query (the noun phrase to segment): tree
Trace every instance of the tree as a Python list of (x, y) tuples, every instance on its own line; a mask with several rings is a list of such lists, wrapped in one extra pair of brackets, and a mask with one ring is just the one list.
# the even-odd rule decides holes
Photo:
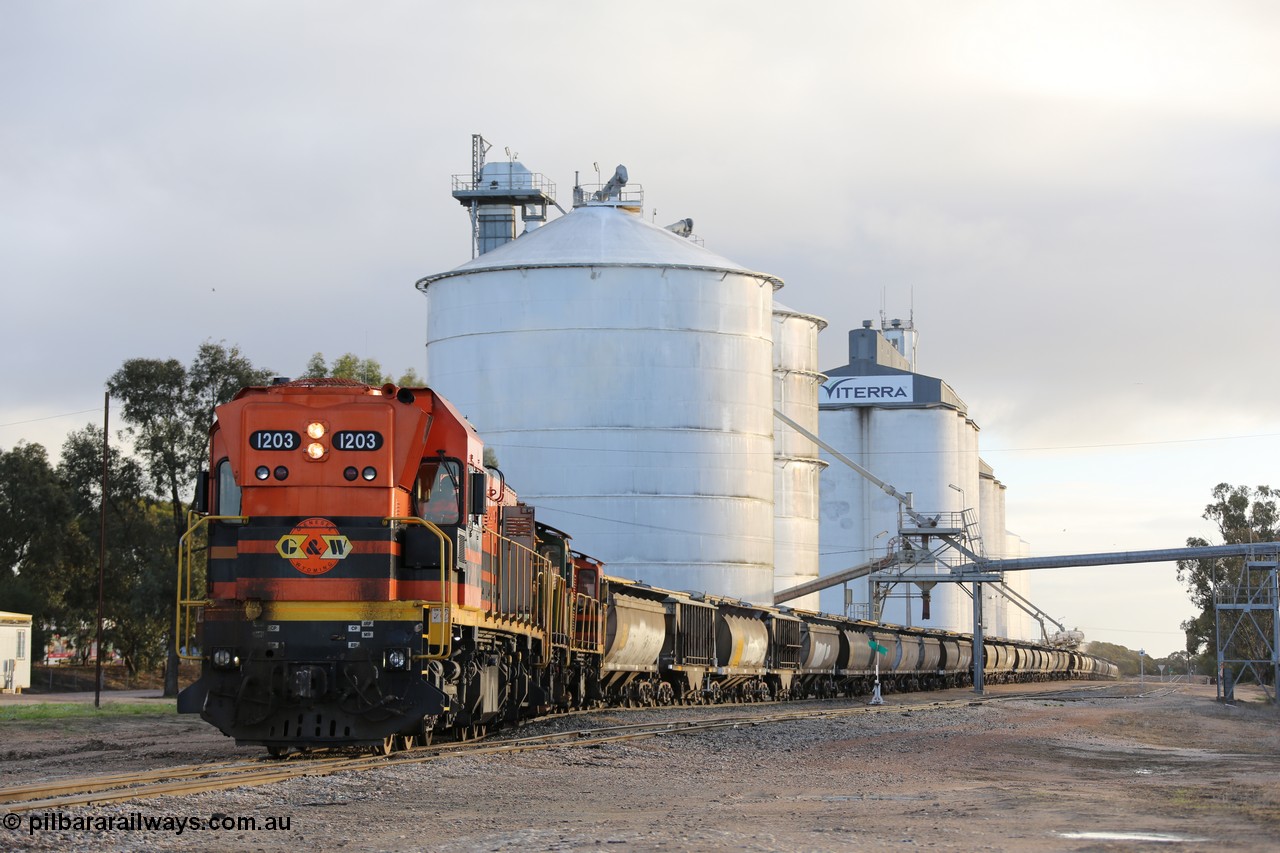
[(1116, 664), (1120, 671), (1120, 676), (1131, 676), (1135, 677), (1139, 675), (1141, 666), (1140, 657), (1136, 651), (1120, 645), (1098, 641), (1093, 641), (1086, 644), (1084, 649), (1086, 653), (1107, 659)]
[(420, 387), (425, 386), (425, 381), (417, 373), (413, 367), (409, 367), (396, 381), (396, 384), (401, 387)]
[(371, 358), (362, 359), (351, 353), (347, 353), (334, 360), (331, 370), (331, 375), (336, 378), (352, 379), (370, 385), (380, 385), (390, 381), (389, 377), (385, 376), (379, 363)]
[(272, 372), (255, 368), (237, 347), (205, 341), (189, 369), (176, 360), (130, 359), (107, 381), (112, 397), (121, 401), (126, 434), (131, 436), (156, 494), (170, 503), (176, 538), (185, 532), (185, 496), (203, 463), (215, 407), (230, 400), (238, 390), (246, 386), (266, 384)]
[(31, 648), (40, 655), (46, 644), (46, 628), (67, 621), (68, 594), (73, 590), (73, 573), (68, 570), (70, 558), (81, 544), (72, 525), (73, 512), (70, 500), (42, 445), (21, 442), (10, 451), (0, 450), (0, 608), (33, 615)]
[[(317, 352), (312, 355), (304, 369), (304, 376), (314, 378), (332, 377), (356, 380), (372, 386), (378, 386), (394, 381), (390, 375), (385, 373), (377, 360), (370, 358), (362, 359), (349, 351), (335, 359), (331, 367), (327, 367), (323, 352)], [(401, 387), (418, 387), (425, 384), (414, 368), (410, 367), (394, 382)]]
[[(266, 384), (272, 372), (255, 368), (237, 347), (206, 341), (199, 349), (189, 369), (176, 360), (130, 359), (107, 381), (112, 397), (121, 401), (126, 434), (131, 437), (155, 495), (168, 506), (171, 522), (170, 555), (176, 562), (178, 543), (186, 528), (187, 496), (203, 464), (214, 407), (228, 401), (243, 386)], [(171, 650), (166, 676), (165, 695), (177, 694), (177, 652)], [(176, 596), (176, 578), (172, 570), (164, 588), (158, 591), (170, 603)]]
[[(1206, 506), (1202, 518), (1215, 522), (1222, 538), (1221, 544), (1240, 544), (1275, 541), (1277, 537), (1278, 500), (1280, 492), (1267, 486), (1259, 486), (1254, 489), (1222, 483), (1213, 488), (1214, 501)], [(1244, 564), (1243, 558), (1179, 560), (1176, 578), (1186, 586), (1189, 598), (1200, 612), (1198, 616), (1181, 624), (1187, 635), (1187, 652), (1193, 656), (1204, 653), (1213, 661), (1217, 660), (1217, 640), (1215, 626), (1215, 587), (1233, 587), (1238, 580)], [(1240, 650), (1246, 658), (1264, 658), (1270, 655), (1264, 650), (1245, 647)], [(1204, 547), (1212, 544), (1199, 537), (1192, 537), (1187, 540), (1188, 547)], [(1257, 639), (1249, 634), (1245, 639)]]
[(1151, 664), (1157, 668), (1161, 665), (1165, 666), (1165, 673), (1171, 677), (1196, 673), (1200, 672), (1197, 659), (1185, 651), (1178, 650), (1162, 658), (1154, 659)]
[[(104, 573), (104, 644), (117, 650), (131, 674), (151, 668), (164, 658), (164, 642), (172, 617), (172, 601), (165, 593), (172, 588), (173, 567), (170, 556), (170, 507), (148, 495), (147, 479), (140, 463), (114, 446), (109, 449), (106, 506), (106, 547)], [(80, 618), (61, 627), (63, 632), (76, 638), (77, 647), (87, 648), (96, 631), (98, 574), (102, 513), (101, 483), (102, 463), (102, 430), (92, 424), (69, 435), (63, 447), (59, 470), (69, 495), (82, 543), (76, 595), (70, 597)]]
[(312, 355), (304, 369), (303, 377), (311, 378), (321, 378), (329, 376), (328, 369), (322, 352), (317, 352)]

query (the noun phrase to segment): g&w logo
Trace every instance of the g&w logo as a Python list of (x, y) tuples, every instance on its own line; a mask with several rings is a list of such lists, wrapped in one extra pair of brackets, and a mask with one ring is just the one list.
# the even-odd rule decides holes
[(351, 542), (347, 537), (339, 533), (335, 525), (327, 519), (313, 517), (305, 520), (296, 525), (290, 533), (283, 536), (276, 542), (276, 549), (279, 555), (290, 562), (298, 571), (311, 575), (327, 573), (351, 552)]

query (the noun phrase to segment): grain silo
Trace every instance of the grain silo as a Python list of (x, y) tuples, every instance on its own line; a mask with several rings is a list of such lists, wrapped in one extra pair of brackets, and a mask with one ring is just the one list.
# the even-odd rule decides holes
[(745, 268), (639, 216), (642, 198), (620, 167), (610, 184), (595, 192), (575, 190), (576, 206), (567, 214), (483, 254), (453, 270), (425, 277), (416, 284), (427, 298), (427, 382), (469, 418), (496, 452), (498, 465), (523, 500), (539, 507), (539, 518), (572, 533), (574, 546), (607, 562), (610, 573), (676, 589), (709, 590), (757, 602), (771, 602), (773, 590), (773, 446), (771, 306), (778, 279)]
[[(774, 516), (775, 590), (784, 590), (819, 577), (818, 543), (819, 533), (819, 475), (827, 463), (820, 458), (818, 447), (801, 433), (779, 423), (776, 427), (774, 454)], [(774, 407), (812, 433), (818, 432), (818, 389), (825, 377), (818, 369), (818, 333), (828, 325), (822, 318), (793, 310), (775, 301), (773, 311)], [(819, 610), (819, 593), (812, 593), (786, 602), (790, 607)]]
[[(958, 520), (965, 509), (979, 506), (977, 427), (968, 416), (966, 403), (942, 380), (916, 373), (910, 354), (914, 353), (914, 330), (896, 321), (875, 330), (869, 321), (849, 333), (849, 364), (828, 370), (820, 398), (820, 434), (824, 441), (902, 492), (912, 493), (914, 509), (927, 515), (943, 513)], [(881, 557), (898, 548), (899, 503), (850, 468), (833, 460), (822, 476), (821, 517), (821, 574), (831, 574)], [(896, 584), (883, 604), (882, 621), (969, 631), (973, 611), (968, 598), (955, 584), (939, 583), (930, 590), (930, 618), (923, 622), (922, 591), (913, 584)], [(868, 616), (871, 583), (866, 579), (850, 582), (855, 615)], [(846, 608), (840, 587), (823, 593), (823, 609), (840, 612)], [(939, 564), (934, 571), (943, 575), (949, 567)]]

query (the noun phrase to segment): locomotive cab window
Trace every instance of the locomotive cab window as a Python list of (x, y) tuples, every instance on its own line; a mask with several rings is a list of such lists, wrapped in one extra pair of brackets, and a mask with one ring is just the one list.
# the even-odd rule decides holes
[(225, 516), (237, 516), (241, 514), (241, 489), (235, 481), (231, 465), (229, 459), (224, 459), (218, 463), (216, 471), (216, 490), (213, 506), (214, 514)]
[(415, 490), (415, 501), (419, 516), (438, 525), (457, 525), (460, 520), (460, 464), (456, 459), (425, 459), (420, 468)]
[(552, 568), (559, 574), (567, 580), (565, 552), (562, 543), (554, 540), (544, 541), (539, 542), (537, 549), (538, 554), (548, 560)]

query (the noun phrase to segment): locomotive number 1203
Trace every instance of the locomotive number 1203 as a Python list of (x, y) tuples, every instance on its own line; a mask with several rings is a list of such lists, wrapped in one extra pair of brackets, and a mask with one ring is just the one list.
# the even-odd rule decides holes
[(251, 433), (249, 441), (250, 447), (256, 450), (294, 450), (300, 447), (300, 436), (297, 432), (286, 430), (258, 430)]
[(383, 437), (380, 432), (369, 430), (355, 431), (347, 430), (335, 432), (333, 439), (333, 445), (336, 450), (350, 450), (359, 451), (376, 450), (381, 448), (383, 443)]

